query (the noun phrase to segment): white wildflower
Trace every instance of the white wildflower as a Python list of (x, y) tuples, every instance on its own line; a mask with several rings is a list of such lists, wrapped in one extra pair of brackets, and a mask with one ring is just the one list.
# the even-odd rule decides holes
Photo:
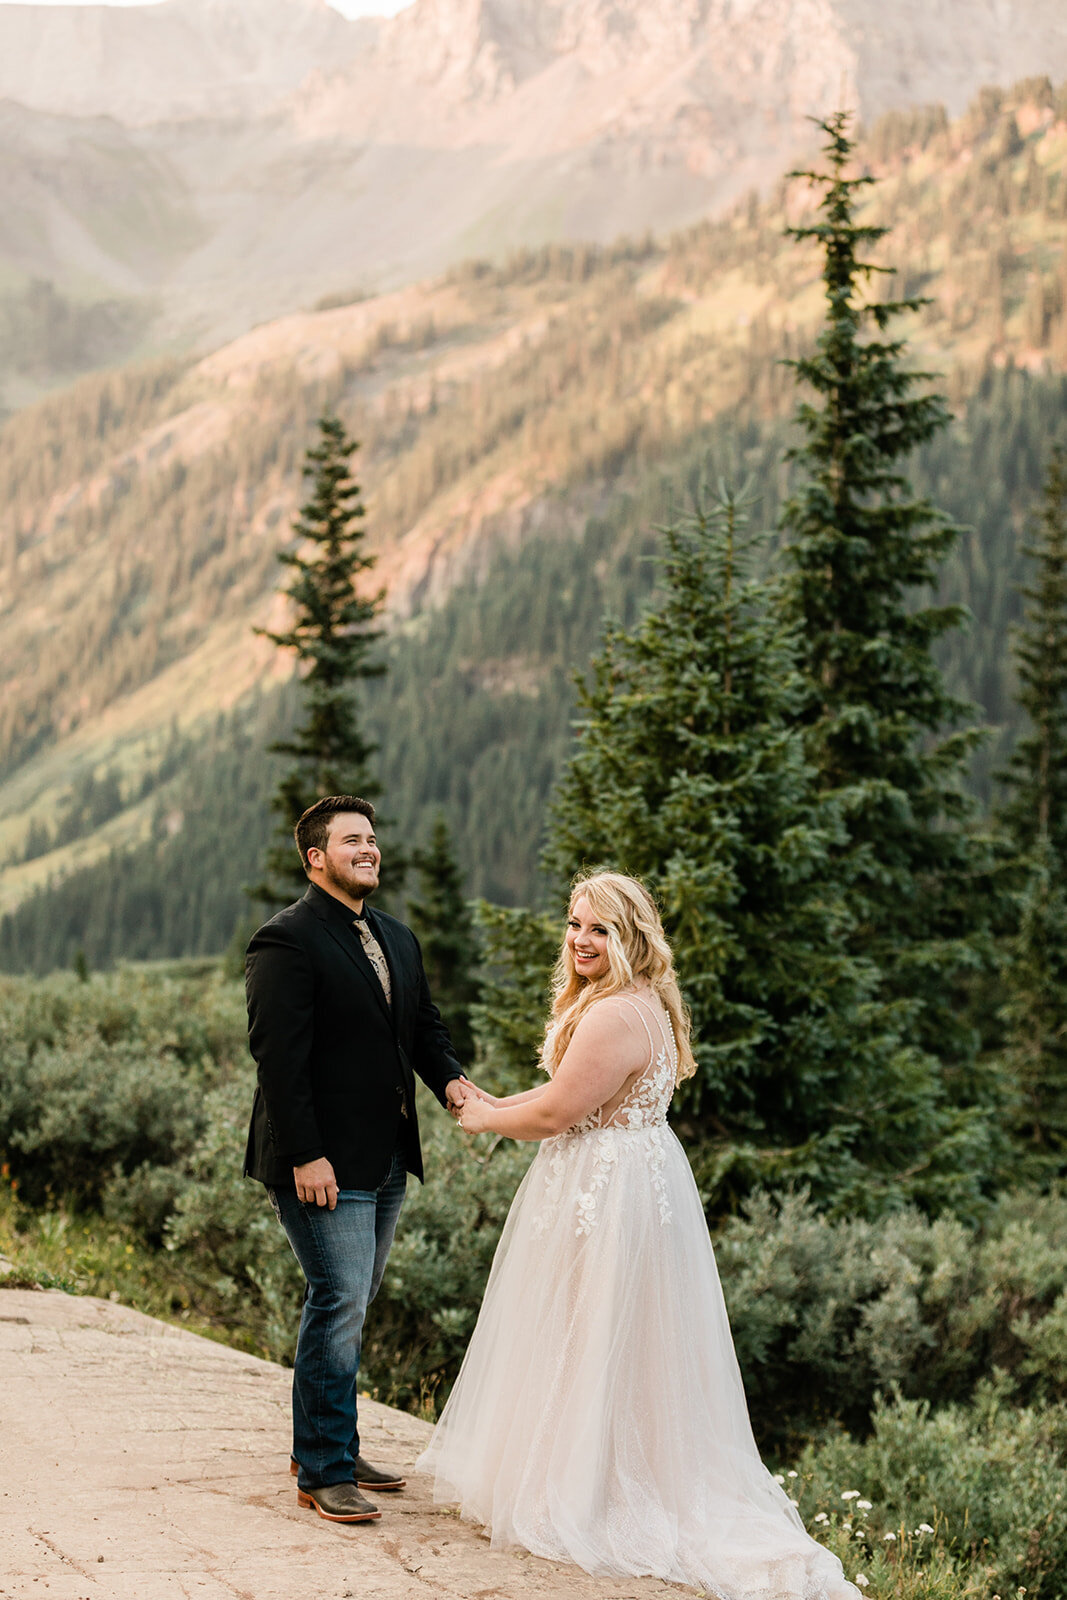
[(869, 1584), (869, 1580), (862, 1572), (856, 1575), (855, 1583), (862, 1587), (867, 1587)]
[(857, 1503), (857, 1509), (867, 1510), (872, 1509), (872, 1502), (861, 1498)]
[(934, 1532), (934, 1528), (929, 1524), (925, 1522), (920, 1523), (917, 1531), (924, 1534), (931, 1534)]
[(774, 1474), (774, 1481), (780, 1485), (784, 1484), (785, 1480), (784, 1476), (781, 1474)]
[(846, 1491), (841, 1493), (841, 1498), (846, 1501), (850, 1501), (855, 1499), (859, 1499), (860, 1495), (860, 1491)]
[(787, 1475), (790, 1479), (794, 1479), (798, 1477), (798, 1472), (794, 1470), (789, 1470)]
[(826, 1512), (819, 1512), (814, 1519), (815, 1523), (820, 1524), (828, 1522), (828, 1516)]
[(895, 1542), (897, 1538), (896, 1532), (888, 1532), (883, 1537), (884, 1541), (891, 1542)]

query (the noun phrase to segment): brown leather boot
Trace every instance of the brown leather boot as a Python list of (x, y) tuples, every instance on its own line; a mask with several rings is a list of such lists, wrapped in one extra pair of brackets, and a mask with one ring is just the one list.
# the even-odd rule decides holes
[(355, 1483), (350, 1481), (332, 1485), (320, 1486), (308, 1490), (298, 1489), (297, 1494), (298, 1505), (305, 1508), (314, 1508), (321, 1517), (332, 1522), (353, 1523), (380, 1519), (382, 1513), (361, 1494)]

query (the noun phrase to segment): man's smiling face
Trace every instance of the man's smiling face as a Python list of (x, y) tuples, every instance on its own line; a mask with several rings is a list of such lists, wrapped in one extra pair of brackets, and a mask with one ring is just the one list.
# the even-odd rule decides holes
[(340, 812), (331, 818), (325, 850), (309, 849), (308, 856), (314, 882), (347, 900), (359, 903), (378, 887), (381, 856), (376, 840), (374, 827), (368, 818), (358, 813)]

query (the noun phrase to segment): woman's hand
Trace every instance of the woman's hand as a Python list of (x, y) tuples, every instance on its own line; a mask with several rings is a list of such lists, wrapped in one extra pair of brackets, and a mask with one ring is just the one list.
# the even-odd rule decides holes
[(471, 1095), (457, 1108), (455, 1115), (464, 1132), (473, 1135), (490, 1130), (493, 1108), (486, 1099)]

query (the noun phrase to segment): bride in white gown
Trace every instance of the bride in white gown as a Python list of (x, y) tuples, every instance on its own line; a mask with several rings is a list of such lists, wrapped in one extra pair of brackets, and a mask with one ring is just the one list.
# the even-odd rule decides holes
[(657, 909), (642, 885), (619, 874), (599, 873), (575, 885), (542, 1056), (551, 1081), (520, 1096), (469, 1098), (459, 1113), (463, 1129), (543, 1142), (514, 1199), (494, 1261), (480, 1314), (458, 1378), (418, 1469), (435, 1473), (435, 1494), (487, 1528), (494, 1546), (520, 1546), (542, 1557), (574, 1563), (593, 1575), (650, 1575), (703, 1589), (721, 1600), (842, 1600), (859, 1595), (834, 1556), (807, 1535), (795, 1506), (763, 1465), (754, 1440), (707, 1227), (691, 1169), (665, 1117), (677, 1082), (694, 1071), (686, 1016)]

